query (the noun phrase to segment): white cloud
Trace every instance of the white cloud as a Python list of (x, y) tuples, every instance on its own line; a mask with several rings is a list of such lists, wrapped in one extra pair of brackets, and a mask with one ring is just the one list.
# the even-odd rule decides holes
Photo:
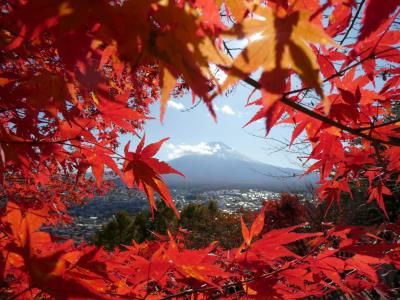
[(166, 148), (170, 151), (168, 155), (168, 159), (173, 159), (178, 158), (185, 155), (195, 154), (204, 155), (211, 155), (219, 150), (220, 150), (220, 146), (218, 144), (212, 147), (204, 142), (200, 143), (196, 145), (184, 144), (175, 145), (171, 143), (166, 144)]
[(183, 104), (176, 102), (172, 100), (169, 100), (167, 105), (169, 105), (167, 106), (175, 109), (180, 110), (181, 110), (185, 108), (185, 106)]
[(232, 108), (228, 105), (224, 105), (223, 107), (222, 105), (221, 111), (226, 114), (231, 115), (235, 115), (235, 113)]

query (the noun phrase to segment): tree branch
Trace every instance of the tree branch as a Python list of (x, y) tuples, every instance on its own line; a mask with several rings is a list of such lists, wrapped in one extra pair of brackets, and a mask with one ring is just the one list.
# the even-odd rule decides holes
[(63, 140), (54, 141), (38, 140), (19, 140), (15, 141), (11, 140), (7, 141), (8, 140), (0, 140), (0, 144), (26, 144), (31, 145), (50, 144), (64, 144), (67, 142), (74, 140), (79, 140), (79, 137), (73, 137), (75, 138), (71, 138)]
[[(313, 118), (343, 130), (352, 134), (358, 136), (375, 143), (380, 143), (395, 146), (400, 146), (400, 139), (392, 137), (387, 141), (381, 139), (375, 138), (361, 132), (365, 129), (360, 130), (360, 128), (352, 128), (333, 120), (328, 117), (317, 112), (309, 109), (300, 104), (301, 103), (294, 102), (288, 99), (287, 96), (311, 89), (311, 87), (305, 87), (298, 89), (294, 90), (284, 93), (280, 101), (284, 104)], [(324, 79), (323, 82), (326, 82), (332, 79), (343, 75), (343, 73), (361, 64), (367, 60), (374, 58), (376, 54), (372, 54), (332, 75)], [(256, 89), (261, 89), (261, 86), (258, 81), (250, 77), (247, 77), (242, 80)], [(382, 53), (387, 51), (387, 50), (379, 52)]]
[(363, 6), (365, 2), (365, 0), (362, 0), (359, 5), (356, 13), (352, 20), (352, 21), (346, 33), (343, 37), (340, 43), (340, 45), (342, 45), (348, 36), (352, 29), (358, 16), (360, 13)]
[(376, 125), (372, 125), (367, 127), (358, 128), (357, 130), (359, 131), (372, 130), (374, 129), (383, 127), (394, 124), (398, 122), (400, 122), (400, 119), (395, 119), (391, 121), (390, 121), (380, 124)]
[[(396, 146), (400, 146), (400, 139), (391, 138), (387, 141), (380, 139), (371, 137), (371, 136), (363, 133), (358, 129), (349, 127), (343, 124), (333, 120), (328, 117), (317, 112), (309, 109), (301, 105), (300, 103), (294, 102), (287, 98), (284, 94), (280, 101), (284, 104), (313, 118), (325, 123), (343, 130), (352, 134), (363, 138), (372, 142), (379, 143)], [(260, 84), (255, 80), (249, 77), (242, 79), (248, 84), (257, 89), (261, 88)], [(285, 95), (295, 93), (292, 91)]]

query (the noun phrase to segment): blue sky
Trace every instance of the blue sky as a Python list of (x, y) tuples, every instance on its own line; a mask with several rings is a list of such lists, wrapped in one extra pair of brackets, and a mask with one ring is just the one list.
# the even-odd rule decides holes
[[(179, 99), (170, 99), (164, 122), (162, 125), (159, 119), (159, 103), (154, 104), (151, 108), (151, 115), (156, 119), (147, 121), (145, 128), (147, 143), (151, 143), (166, 137), (171, 137), (158, 154), (159, 159), (168, 160), (184, 153), (188, 149), (194, 152), (204, 150), (205, 143), (217, 141), (222, 142), (243, 154), (253, 159), (277, 166), (283, 167), (302, 168), (302, 164), (299, 157), (304, 159), (305, 153), (292, 153), (284, 150), (290, 150), (277, 141), (291, 140), (292, 128), (288, 126), (275, 126), (268, 135), (268, 139), (264, 139), (265, 133), (265, 120), (255, 122), (244, 128), (243, 127), (257, 111), (258, 107), (245, 107), (249, 95), (253, 89), (241, 81), (228, 95), (220, 96), (214, 100), (218, 121), (215, 122), (203, 103), (192, 109), (188, 110), (192, 105), (192, 98), (190, 93)], [(231, 47), (237, 49), (246, 47), (248, 40), (226, 41)], [(119, 152), (130, 138), (132, 146), (136, 144), (138, 139), (130, 136), (123, 136)], [(357, 36), (357, 26), (352, 29), (350, 36)], [(255, 72), (252, 77), (257, 79), (261, 72)], [(232, 50), (233, 56), (237, 55), (240, 51)], [(253, 94), (252, 100), (257, 99), (257, 94)], [(295, 80), (292, 84), (299, 84)], [(326, 17), (323, 22), (328, 22)]]
[[(297, 155), (283, 151), (275, 151), (283, 145), (275, 141), (252, 136), (253, 135), (265, 136), (265, 126), (264, 121), (259, 121), (242, 128), (257, 111), (258, 107), (245, 107), (248, 97), (252, 90), (245, 84), (239, 83), (228, 96), (220, 96), (214, 100), (217, 116), (217, 122), (214, 121), (205, 105), (201, 103), (192, 110), (184, 111), (192, 106), (192, 98), (190, 93), (179, 99), (170, 99), (165, 117), (164, 124), (159, 123), (159, 101), (151, 107), (151, 115), (156, 119), (147, 121), (145, 128), (146, 136), (146, 144), (157, 141), (166, 137), (171, 138), (161, 149), (157, 157), (163, 160), (168, 160), (183, 154), (185, 149), (191, 149), (191, 151), (201, 151), (205, 143), (215, 141), (222, 142), (245, 155), (257, 160), (277, 166), (301, 168)], [(271, 131), (268, 137), (279, 140), (290, 139), (291, 131), (290, 127), (278, 126)], [(121, 139), (121, 149), (130, 138), (133, 145), (137, 143), (137, 138), (126, 136)]]
[[(304, 157), (303, 153), (299, 154), (281, 150), (283, 145), (280, 141), (290, 140), (292, 132), (292, 127), (284, 126), (274, 126), (265, 140), (265, 118), (242, 128), (258, 110), (259, 106), (246, 106), (247, 100), (254, 89), (243, 82), (239, 82), (235, 87), (229, 89), (225, 94), (215, 98), (213, 102), (217, 117), (216, 123), (203, 102), (192, 109), (192, 96), (190, 92), (183, 97), (176, 99), (169, 99), (167, 111), (162, 125), (159, 118), (160, 112), (160, 103), (158, 102), (151, 106), (151, 115), (155, 119), (149, 120), (145, 126), (146, 144), (154, 142), (166, 137), (170, 138), (157, 155), (159, 159), (167, 161), (185, 153), (181, 150), (189, 149), (193, 152), (201, 153), (206, 143), (211, 142), (222, 142), (237, 151), (253, 159), (276, 166), (301, 169), (302, 165), (298, 158), (299, 156)], [(244, 48), (248, 40), (235, 40), (233, 41), (226, 41), (230, 47), (237, 49)], [(130, 138), (132, 146), (137, 144), (137, 138), (126, 136), (121, 139), (120, 153)], [(225, 76), (214, 69), (216, 78), (223, 81)], [(261, 96), (259, 91), (252, 94), (251, 100), (256, 100)], [(258, 78), (262, 72), (253, 73), (253, 78)], [(235, 56), (241, 52), (234, 50), (230, 52)]]

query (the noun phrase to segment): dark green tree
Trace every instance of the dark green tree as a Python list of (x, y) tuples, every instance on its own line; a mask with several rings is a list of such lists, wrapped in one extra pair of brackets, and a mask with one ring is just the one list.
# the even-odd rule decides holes
[(107, 249), (112, 249), (118, 246), (129, 245), (133, 240), (139, 243), (148, 240), (156, 239), (156, 235), (165, 235), (168, 228), (174, 235), (180, 227), (187, 229), (189, 232), (186, 238), (186, 243), (189, 248), (200, 248), (206, 246), (212, 242), (218, 240), (221, 247), (226, 248), (230, 248), (239, 246), (242, 240), (241, 236), (240, 215), (224, 212), (219, 209), (216, 202), (211, 201), (206, 204), (189, 204), (182, 209), (180, 221), (178, 220), (172, 210), (162, 202), (157, 202), (157, 210), (154, 214), (154, 219), (149, 211), (143, 211), (131, 216), (124, 212), (119, 212), (106, 224), (96, 233), (91, 241), (97, 245), (103, 245)]
[(103, 245), (106, 249), (111, 250), (118, 246), (129, 245), (133, 240), (139, 243), (144, 242), (142, 241), (152, 239), (155, 237), (153, 233), (165, 234), (168, 230), (177, 231), (178, 221), (172, 209), (168, 208), (162, 201), (157, 202), (157, 209), (154, 213), (154, 219), (149, 211), (143, 211), (131, 216), (125, 211), (117, 212), (108, 223), (102, 226), (92, 239), (92, 242), (98, 246)]
[(135, 228), (133, 220), (126, 211), (118, 211), (112, 218), (109, 222), (101, 227), (101, 230), (98, 231), (94, 237), (93, 240), (96, 245), (101, 245), (110, 250), (114, 249), (116, 245), (130, 244), (130, 243), (134, 237)]

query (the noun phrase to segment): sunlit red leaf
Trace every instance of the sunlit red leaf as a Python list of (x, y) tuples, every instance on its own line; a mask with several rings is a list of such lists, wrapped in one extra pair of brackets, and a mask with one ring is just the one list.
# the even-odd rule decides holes
[(363, 25), (360, 31), (360, 34), (357, 41), (360, 41), (366, 38), (376, 30), (391, 14), (395, 12), (400, 5), (397, 0), (390, 0), (382, 2), (378, 0), (366, 0), (366, 6), (363, 19)]
[(125, 147), (125, 162), (123, 167), (123, 171), (129, 187), (133, 187), (135, 186), (143, 189), (148, 197), (151, 209), (156, 209), (153, 193), (154, 191), (158, 193), (167, 205), (174, 210), (175, 214), (179, 216), (179, 213), (174, 204), (168, 189), (160, 175), (174, 173), (183, 176), (183, 174), (169, 166), (169, 165), (152, 157), (157, 153), (161, 146), (167, 139), (160, 140), (159, 142), (144, 147), (145, 137), (143, 137), (137, 147), (136, 152), (129, 152), (129, 142)]

